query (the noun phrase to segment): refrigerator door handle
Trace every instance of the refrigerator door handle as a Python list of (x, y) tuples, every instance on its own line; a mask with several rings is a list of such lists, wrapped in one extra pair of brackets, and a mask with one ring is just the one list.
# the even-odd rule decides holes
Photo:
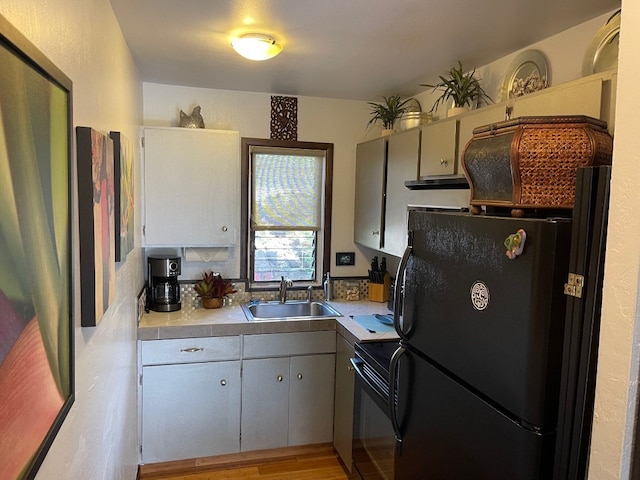
[(400, 323), (400, 317), (403, 313), (402, 311), (403, 304), (402, 297), (403, 291), (404, 277), (409, 258), (412, 253), (412, 232), (409, 232), (409, 242), (404, 252), (398, 267), (394, 289), (394, 301), (393, 318), (394, 328), (402, 340), (408, 341), (408, 334), (410, 331), (410, 327), (405, 333), (402, 329)]
[(397, 416), (397, 387), (396, 389), (397, 381), (397, 368), (400, 358), (406, 351), (405, 347), (401, 344), (399, 348), (394, 353), (391, 359), (389, 377), (389, 398), (388, 403), (389, 415), (394, 433), (395, 438), (398, 443), (402, 443), (402, 439)]

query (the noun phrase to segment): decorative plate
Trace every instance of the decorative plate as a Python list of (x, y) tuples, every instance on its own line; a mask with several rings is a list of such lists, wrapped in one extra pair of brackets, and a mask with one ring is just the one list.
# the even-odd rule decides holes
[(504, 80), (502, 90), (502, 100), (507, 100), (510, 95), (517, 97), (540, 90), (549, 86), (549, 82), (547, 70), (547, 62), (545, 56), (539, 50), (527, 50), (522, 52), (512, 61), (507, 70)]
[(620, 24), (620, 9), (608, 19), (607, 23), (598, 30), (592, 39), (586, 51), (583, 59), (582, 70), (582, 75), (588, 75), (605, 71), (617, 67)]

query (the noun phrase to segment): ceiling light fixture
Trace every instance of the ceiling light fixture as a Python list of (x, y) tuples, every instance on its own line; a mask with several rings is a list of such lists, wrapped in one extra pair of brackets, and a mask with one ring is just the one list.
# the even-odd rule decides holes
[(272, 58), (279, 54), (282, 50), (282, 45), (278, 43), (271, 37), (267, 35), (254, 33), (250, 33), (232, 39), (231, 44), (235, 51), (242, 56), (251, 60), (260, 61)]

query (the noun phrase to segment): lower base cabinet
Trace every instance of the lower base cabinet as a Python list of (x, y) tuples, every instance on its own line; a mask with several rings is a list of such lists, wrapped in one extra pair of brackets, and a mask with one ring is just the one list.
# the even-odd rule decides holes
[(142, 463), (152, 463), (240, 452), (240, 361), (224, 362), (192, 363), (185, 364), (149, 366), (143, 367), (142, 421)]
[(353, 418), (355, 373), (350, 360), (354, 355), (354, 346), (341, 336), (337, 335), (337, 341), (336, 365), (335, 388), (335, 396), (334, 437), (333, 441), (335, 450), (336, 450), (347, 468), (351, 473), (352, 459)]
[(243, 360), (241, 442), (241, 451), (247, 451), (310, 444), (331, 442), (333, 437), (333, 426), (331, 421), (333, 414), (335, 354), (316, 355), (273, 358)]
[(281, 447), (331, 442), (333, 438), (333, 423), (336, 338), (335, 330), (322, 331), (140, 341), (139, 357), (139, 416), (140, 462), (144, 464), (164, 462)]

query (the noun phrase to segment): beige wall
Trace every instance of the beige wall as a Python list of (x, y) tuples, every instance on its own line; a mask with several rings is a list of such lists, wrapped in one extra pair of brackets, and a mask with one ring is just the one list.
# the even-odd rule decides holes
[(640, 203), (640, 140), (637, 111), (640, 101), (637, 79), (640, 75), (640, 59), (637, 54), (640, 43), (640, 4), (635, 0), (623, 0), (617, 93), (616, 124), (612, 178), (612, 187), (604, 283), (604, 288), (595, 412), (590, 462), (589, 478), (595, 480), (623, 479), (630, 478), (629, 465), (631, 460), (634, 419), (636, 415), (639, 353), (638, 348), (639, 331), (638, 298), (638, 281), (640, 261), (640, 217), (638, 210)]
[[(367, 130), (366, 126), (369, 116), (369, 107), (365, 102), (309, 97), (298, 97), (298, 141), (328, 142), (334, 144), (333, 219), (332, 226), (332, 259), (336, 251), (357, 251), (356, 267), (332, 267), (333, 276), (366, 275), (368, 262), (365, 252), (353, 245), (353, 215), (355, 172), (354, 160), (356, 143), (371, 136), (379, 135), (379, 130)], [(270, 94), (240, 92), (144, 83), (144, 124), (156, 126), (177, 126), (180, 110), (190, 113), (195, 104), (201, 106), (206, 128), (239, 130), (241, 137), (270, 138)], [(212, 268), (226, 276), (237, 277), (239, 270), (238, 251), (232, 253), (229, 261), (205, 264), (198, 262), (182, 262), (182, 278), (199, 278), (203, 268)]]
[[(79, 315), (75, 315), (75, 364), (76, 400), (37, 475), (38, 479), (54, 480), (59, 479), (135, 479), (137, 465), (136, 360), (134, 297), (142, 286), (141, 249), (135, 248), (124, 263), (117, 266), (116, 299), (96, 328), (81, 328)], [(73, 81), (73, 125), (89, 126), (106, 133), (112, 130), (119, 131), (132, 140), (136, 137), (142, 109), (142, 87), (137, 71), (114, 16), (108, 0), (35, 0), (1, 0), (0, 12)], [(78, 293), (78, 253), (75, 247), (75, 289)], [(73, 244), (78, 245), (77, 216), (75, 212)], [(79, 296), (75, 295), (75, 312), (79, 306)], [(76, 184), (74, 155), (73, 184)]]

